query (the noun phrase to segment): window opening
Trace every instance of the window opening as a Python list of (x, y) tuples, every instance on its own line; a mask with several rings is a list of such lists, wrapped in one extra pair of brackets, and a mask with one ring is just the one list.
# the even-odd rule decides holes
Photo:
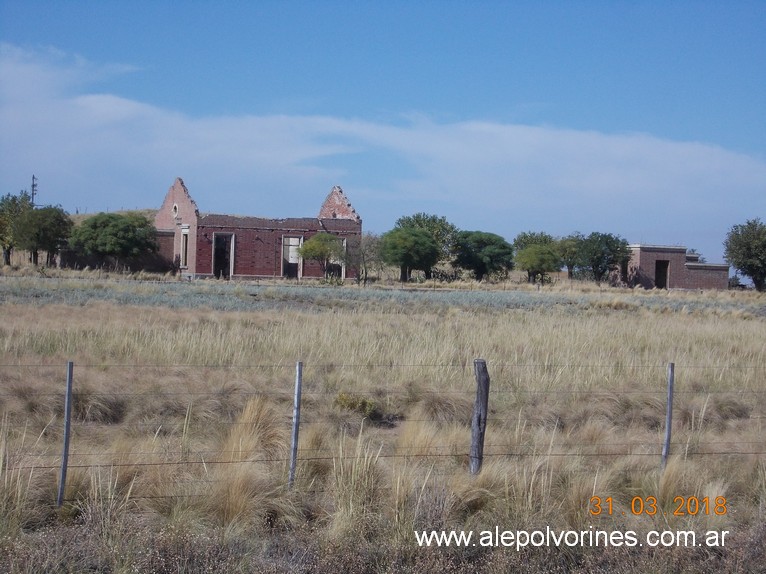
[(187, 227), (182, 229), (181, 244), (180, 265), (185, 268), (188, 267), (188, 255), (189, 233), (189, 228)]

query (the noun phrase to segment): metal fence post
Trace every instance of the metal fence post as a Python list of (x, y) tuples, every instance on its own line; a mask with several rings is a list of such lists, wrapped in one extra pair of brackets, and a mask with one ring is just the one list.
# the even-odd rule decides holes
[(488, 397), (490, 381), (485, 360), (481, 359), (474, 359), (474, 369), (477, 386), (476, 398), (472, 420), (472, 434), (469, 469), (472, 475), (478, 474), (481, 469), (483, 458), (484, 439), (486, 427), (488, 408)]
[(673, 396), (674, 382), (674, 363), (668, 363), (667, 374), (667, 404), (665, 430), (665, 437), (662, 452), (662, 469), (664, 470), (667, 463), (667, 459), (669, 455), (672, 427)]
[(294, 482), (297, 460), (298, 440), (299, 436), (300, 414), (301, 393), (302, 385), (302, 375), (303, 363), (299, 361), (296, 365), (296, 374), (292, 430), (291, 451), (291, 456), (288, 483), (288, 488), (292, 488)]
[(61, 507), (63, 504), (68, 463), (71, 421), (72, 399), (73, 373), (73, 361), (67, 361), (66, 389), (64, 411), (64, 440), (58, 492), (57, 499), (57, 507)]

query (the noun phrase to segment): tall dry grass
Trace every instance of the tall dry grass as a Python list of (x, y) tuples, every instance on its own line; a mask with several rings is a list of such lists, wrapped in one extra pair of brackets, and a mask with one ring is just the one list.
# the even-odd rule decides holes
[[(354, 540), (372, 562), (398, 556), (404, 567), (418, 562), (411, 531), (434, 528), (582, 528), (588, 526), (639, 529), (659, 526), (733, 529), (744, 540), (766, 520), (766, 468), (762, 419), (766, 415), (764, 298), (747, 294), (639, 293), (593, 289), (573, 291), (570, 299), (565, 286), (539, 292), (523, 288), (528, 296), (556, 301), (550, 305), (497, 306), (454, 299), (447, 303), (426, 291), (402, 305), (344, 298), (343, 291), (317, 289), (309, 305), (305, 293), (272, 286), (257, 292), (275, 305), (247, 312), (120, 304), (90, 299), (81, 304), (4, 303), (0, 331), (0, 409), (3, 413), (0, 455), (0, 509), (5, 536), (16, 544), (48, 524), (87, 529), (101, 547), (121, 547), (119, 559), (103, 558), (114, 570), (151, 562), (129, 543), (130, 532), (165, 531), (151, 541), (159, 548), (188, 552), (188, 540), (221, 550), (195, 563), (251, 565), (276, 552), (282, 564), (315, 571), (328, 566), (317, 557), (328, 552), (346, 565), (342, 540)], [(467, 474), (467, 460), (474, 389), (472, 362), (477, 356), (487, 360), (492, 381), (484, 467), (476, 478)], [(65, 511), (53, 511), (63, 406), (63, 364), (75, 361), (75, 404), (70, 476)], [(656, 496), (662, 509), (672, 509), (674, 496), (727, 497), (730, 514), (672, 518), (665, 523), (629, 513), (632, 497)], [(291, 491), (286, 486), (294, 364), (304, 361), (304, 392), (297, 481)], [(672, 458), (663, 473), (658, 459), (664, 425), (666, 364), (676, 362), (676, 394)], [(616, 513), (595, 518), (587, 513), (593, 495), (613, 497)], [(289, 555), (278, 549), (307, 541), (317, 554)], [(255, 532), (262, 545), (247, 542)]]

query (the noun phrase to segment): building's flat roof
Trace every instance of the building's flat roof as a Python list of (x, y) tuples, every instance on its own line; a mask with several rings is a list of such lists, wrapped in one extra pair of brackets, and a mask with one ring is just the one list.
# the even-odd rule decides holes
[(726, 270), (728, 273), (729, 265), (725, 263), (721, 264), (709, 263), (704, 263), (688, 262), (685, 264), (687, 268), (699, 269), (718, 270)]
[(632, 249), (637, 249), (651, 251), (663, 251), (686, 252), (687, 248), (684, 246), (669, 246), (663, 245), (641, 244), (629, 244), (628, 247)]

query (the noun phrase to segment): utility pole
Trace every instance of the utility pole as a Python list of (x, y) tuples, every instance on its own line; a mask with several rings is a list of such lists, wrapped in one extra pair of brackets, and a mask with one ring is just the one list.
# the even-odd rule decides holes
[(32, 206), (34, 209), (35, 205), (35, 198), (37, 190), (37, 183), (38, 179), (36, 178), (34, 174), (33, 174), (32, 178), (31, 193), (31, 200)]

